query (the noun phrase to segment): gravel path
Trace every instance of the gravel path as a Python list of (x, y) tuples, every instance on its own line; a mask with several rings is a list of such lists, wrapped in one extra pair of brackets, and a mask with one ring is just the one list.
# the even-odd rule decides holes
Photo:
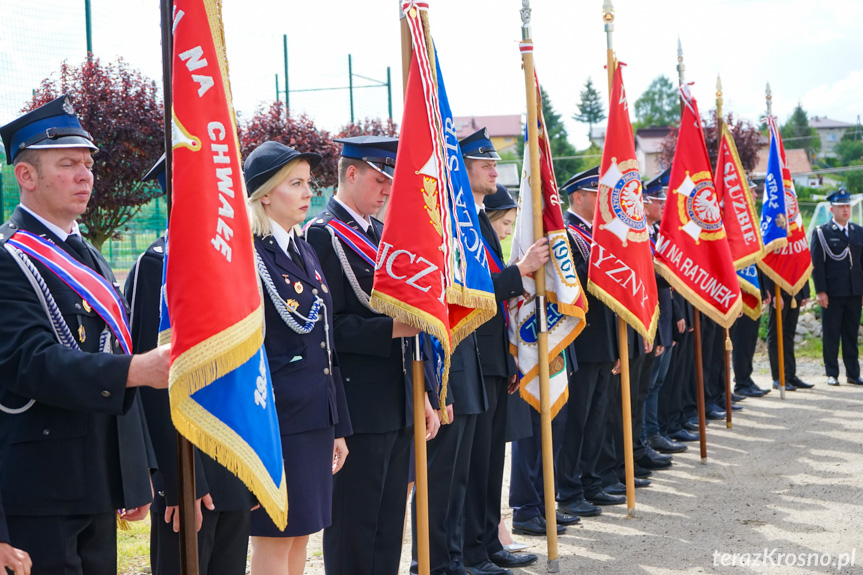
[[(559, 538), (560, 572), (586, 574), (758, 573), (795, 574), (824, 573), (863, 573), (863, 388), (844, 384), (837, 388), (827, 387), (820, 361), (800, 360), (797, 375), (817, 385), (812, 389), (787, 393), (784, 402), (775, 391), (762, 398), (742, 401), (745, 410), (735, 413), (733, 429), (727, 429), (721, 420), (708, 426), (708, 463), (701, 465), (697, 442), (686, 452), (675, 456), (672, 469), (656, 472), (652, 486), (636, 491), (636, 517), (627, 519), (625, 506), (605, 507), (600, 517), (585, 519)], [(541, 561), (515, 574), (547, 574), (545, 538), (518, 536)], [(307, 575), (324, 575), (319, 534), (310, 541)], [(770, 384), (765, 354), (756, 355), (756, 382), (763, 388)], [(408, 541), (402, 555), (402, 573), (406, 573), (410, 549)], [(508, 523), (511, 519), (511, 510), (503, 509)]]

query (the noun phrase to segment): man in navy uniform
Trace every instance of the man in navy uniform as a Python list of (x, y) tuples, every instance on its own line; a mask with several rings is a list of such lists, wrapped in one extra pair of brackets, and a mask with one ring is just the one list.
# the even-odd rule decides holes
[[(196, 504), (199, 515), (198, 548), (199, 570), (201, 574), (244, 574), (247, 558), (250, 508), (256, 504), (254, 498), (242, 482), (215, 460), (195, 449)], [(172, 421), (167, 390), (145, 388), (139, 392), (159, 470), (153, 476), (154, 500), (150, 510), (150, 563), (153, 575), (169, 575), (180, 572), (178, 494), (179, 488), (177, 446), (177, 433)], [(138, 258), (129, 273), (124, 290), (132, 312), (130, 317), (131, 333), (135, 349), (140, 352), (156, 348), (159, 334), (162, 275), (165, 253), (165, 239), (163, 235), (155, 241)], [(157, 180), (163, 192), (165, 188), (165, 158), (164, 154), (144, 177), (143, 181)]]
[[(468, 571), (473, 574), (494, 575), (509, 573), (508, 568), (526, 566), (536, 561), (538, 556), (531, 554), (515, 555), (504, 549), (498, 538), (500, 519), (505, 450), (508, 387), (513, 374), (513, 367), (508, 360), (509, 346), (505, 317), (500, 312), (476, 330), (480, 359), (489, 408), (477, 418), (465, 508), (463, 559)], [(503, 262), (503, 254), (500, 242), (484, 209), (483, 197), (496, 193), (497, 162), (500, 158), (489, 137), (486, 128), (482, 128), (458, 142), (464, 157), (473, 196), (476, 205), (483, 242)], [(496, 302), (501, 303), (523, 293), (522, 277), (539, 269), (550, 258), (547, 240), (543, 238), (531, 246), (521, 260), (492, 274)]]
[[(360, 136), (335, 140), (344, 145), (338, 167), (338, 190), (322, 212), (314, 217), (306, 231), (306, 239), (316, 251), (333, 298), (334, 336), (353, 432), (346, 440), (350, 455), (341, 471), (334, 478), (332, 525), (324, 530), (323, 550), (326, 574), (331, 575), (394, 575), (398, 572), (406, 505), (410, 449), (413, 436), (410, 368), (411, 354), (409, 341), (419, 330), (372, 310), (369, 305), (377, 247), (384, 225), (373, 217), (383, 208), (391, 189), (398, 139), (378, 136)], [(436, 436), (439, 422), (426, 397), (426, 437)], [(363, 244), (368, 252), (364, 255), (339, 238), (334, 229), (341, 234), (351, 234), (353, 245)]]
[(606, 421), (612, 372), (618, 359), (617, 330), (617, 316), (586, 289), (591, 245), (592, 229), (599, 179), (599, 167), (595, 167), (571, 177), (560, 189), (569, 195), (569, 207), (563, 216), (568, 229), (573, 260), (587, 299), (588, 308), (583, 331), (566, 350), (568, 362), (579, 367), (569, 378), (569, 394), (563, 445), (558, 458), (558, 496), (559, 510), (570, 515), (589, 516), (599, 515), (601, 511), (598, 505), (624, 504), (625, 497), (607, 493), (602, 488), (602, 480), (596, 470), (606, 433)]
[(851, 199), (844, 187), (829, 196), (833, 218), (813, 231), (810, 244), (813, 268), (813, 277), (817, 301), (822, 309), (823, 360), (829, 385), (839, 385), (838, 353), (840, 340), (847, 382), (863, 386), (858, 359), (858, 335), (863, 299), (863, 228), (849, 221), (851, 214)]
[(146, 518), (152, 498), (149, 471), (154, 463), (136, 387), (168, 387), (169, 346), (132, 356), (124, 299), (105, 259), (82, 239), (75, 220), (85, 211), (93, 188), (92, 153), (98, 150), (81, 126), (67, 97), (63, 96), (0, 128), (8, 163), (13, 163), (21, 201), (9, 220), (0, 227), (0, 465), (0, 496), (4, 500), (10, 542), (31, 554), (35, 572), (43, 574), (116, 574), (116, 509), (128, 521)]
[(799, 388), (811, 388), (814, 384), (802, 381), (796, 374), (796, 362), (794, 346), (794, 340), (801, 307), (809, 301), (810, 295), (809, 282), (805, 283), (803, 287), (793, 298), (783, 290), (781, 290), (782, 297), (780, 302), (775, 302), (775, 284), (771, 278), (764, 274), (761, 286), (762, 296), (767, 302), (769, 311), (768, 332), (767, 336), (768, 354), (773, 382), (773, 389), (780, 389), (778, 365), (778, 342), (776, 316), (777, 307), (781, 309), (783, 328), (783, 336), (785, 379), (785, 387), (787, 391), (795, 391)]

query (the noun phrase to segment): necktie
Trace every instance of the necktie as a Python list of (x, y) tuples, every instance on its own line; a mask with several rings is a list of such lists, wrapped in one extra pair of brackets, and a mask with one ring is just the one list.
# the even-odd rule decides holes
[(374, 224), (370, 224), (366, 231), (366, 234), (373, 243), (377, 245), (378, 241), (377, 235), (374, 226)]
[(65, 242), (79, 257), (80, 261), (92, 269), (97, 270), (95, 260), (80, 235), (72, 234), (66, 238)]
[(295, 264), (303, 270), (305, 269), (304, 263), (302, 258), (297, 248), (296, 241), (292, 237), (289, 242), (288, 249), (288, 253)]

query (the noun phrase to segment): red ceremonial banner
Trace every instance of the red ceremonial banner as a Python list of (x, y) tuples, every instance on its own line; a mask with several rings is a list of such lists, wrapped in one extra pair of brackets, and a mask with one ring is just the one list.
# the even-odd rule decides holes
[(655, 261), (656, 270), (694, 306), (724, 328), (731, 327), (741, 310), (741, 293), (714, 186), (713, 177), (696, 101), (691, 96), (686, 85), (681, 90), (685, 104), (669, 181), (669, 196), (666, 202), (656, 244)]
[(775, 116), (768, 118), (771, 136), (776, 138), (779, 147), (785, 197), (788, 228), (788, 237), (786, 245), (769, 252), (757, 263), (760, 269), (787, 293), (795, 296), (808, 281), (812, 270), (810, 249), (798, 203), (797, 196), (787, 163), (784, 147), (780, 133), (775, 124)]
[(422, 24), (419, 11), (428, 7), (420, 3), (405, 10), (414, 45), (405, 98), (401, 133), (392, 186), (379, 248), (370, 303), (378, 311), (418, 328), (439, 340), (444, 353), (443, 388), (440, 394), (442, 407), (445, 400), (451, 352), (461, 339), (496, 314), (498, 310), (490, 291), (487, 297), (455, 289), (453, 278), (457, 240), (452, 236), (447, 155), (442, 125), (433, 49)]
[(721, 217), (724, 224), (728, 242), (735, 268), (741, 269), (755, 262), (763, 257), (764, 247), (760, 231), (760, 221), (757, 215), (746, 175), (741, 164), (733, 138), (726, 124), (723, 122), (714, 182), (717, 198), (722, 213)]
[(653, 269), (648, 227), (643, 208), (641, 180), (620, 66), (618, 62), (615, 70), (607, 131), (600, 172), (601, 176), (593, 225), (593, 239), (588, 276), (588, 290), (621, 317), (648, 341), (653, 342), (659, 314), (656, 283)]

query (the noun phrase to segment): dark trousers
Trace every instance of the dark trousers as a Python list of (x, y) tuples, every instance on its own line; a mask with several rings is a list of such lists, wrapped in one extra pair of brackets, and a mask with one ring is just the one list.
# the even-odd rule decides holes
[(398, 574), (406, 506), (410, 448), (413, 435), (413, 427), (390, 432), (377, 434), (355, 434), (345, 439), (350, 453), (343, 468), (334, 476), (332, 525), (324, 530), (323, 549), (326, 575), (394, 575)]
[(858, 361), (858, 333), (861, 315), (861, 296), (836, 297), (830, 296), (827, 308), (822, 309), (822, 326), (823, 360), (827, 376), (839, 377), (838, 357), (839, 345), (841, 339), (842, 356), (847, 378), (856, 379), (860, 377), (860, 369)]
[(672, 434), (681, 429), (686, 421), (697, 414), (697, 404), (694, 362), (694, 331), (685, 331), (672, 349), (671, 364), (666, 376), (666, 380), (659, 393), (658, 410), (658, 420), (661, 433), (668, 435)]
[(38, 575), (117, 575), (116, 516), (114, 512), (94, 515), (51, 516), (6, 516), (11, 545), (29, 553), (32, 562), (32, 573)]
[(722, 400), (724, 393), (725, 332), (723, 328), (703, 314), (701, 318), (702, 332), (702, 351), (703, 379), (705, 390), (705, 401), (706, 405), (713, 404), (721, 407), (725, 404)]
[[(638, 374), (630, 374), (631, 384), (631, 408), (632, 420), (633, 454), (636, 459), (644, 454), (643, 429), (645, 422), (645, 412), (646, 402), (651, 386), (653, 368), (657, 360), (653, 349), (643, 357), (642, 363)], [(625, 478), (623, 461), (620, 461), (619, 478)]]
[[(542, 455), (541, 433), (541, 414), (530, 407), (530, 421), (533, 435), (511, 443), (511, 473), (509, 503), (514, 512), (513, 521), (526, 521), (534, 517), (545, 515), (544, 481)], [(567, 406), (565, 406), (552, 421), (552, 445), (555, 467), (563, 442), (563, 436), (566, 428)]]
[[(250, 511), (211, 511), (202, 506), (202, 525), (198, 533), (199, 574), (204, 575), (241, 575), (245, 573), (248, 550)], [(165, 523), (163, 512), (151, 511), (150, 552), (152, 575), (171, 575), (180, 573), (180, 563), (179, 534), (174, 532), (172, 523)]]
[(584, 499), (586, 491), (590, 488), (594, 492), (601, 488), (601, 480), (596, 471), (597, 463), (604, 439), (611, 373), (613, 362), (591, 363), (579, 362), (579, 369), (569, 378), (569, 396), (567, 406), (567, 416), (562, 448), (558, 457), (558, 501), (565, 505), (578, 502)]
[[(799, 305), (791, 307), (791, 296), (782, 291), (783, 304), (782, 309), (783, 347), (784, 351), (784, 371), (786, 382), (792, 382), (796, 375), (796, 361), (794, 353), (794, 339), (800, 311)], [(778, 340), (776, 321), (776, 310), (772, 303), (769, 307), (769, 317), (767, 341), (772, 378), (775, 381), (779, 379), (778, 358), (777, 350)]]
[[(451, 512), (455, 518), (460, 517), (464, 502), (464, 489), (467, 480), (473, 434), (476, 426), (476, 415), (455, 415), (451, 424), (442, 426), (435, 438), (427, 442), (428, 482), (429, 544), (430, 574), (445, 574), (450, 567), (453, 560), (461, 557), (461, 544), (458, 540), (457, 556), (451, 557), (450, 547), (456, 538), (458, 531), (458, 521), (451, 521)], [(417, 573), (417, 546), (416, 500), (412, 499), (412, 556), (411, 573)], [(457, 505), (452, 505), (457, 497), (461, 500)]]
[(658, 418), (659, 399), (660, 391), (665, 382), (667, 373), (671, 363), (672, 351), (672, 347), (666, 347), (661, 355), (654, 360), (653, 366), (651, 372), (650, 386), (644, 404), (644, 421), (642, 429), (642, 439), (644, 440), (656, 434), (660, 433)]
[(744, 315), (736, 320), (731, 329), (731, 334), (733, 345), (732, 358), (735, 382), (735, 387), (739, 389), (755, 384), (752, 379), (753, 365), (753, 360), (758, 337), (760, 321), (752, 319)]
[(484, 379), (489, 408), (477, 417), (470, 467), (465, 508), (463, 552), (464, 565), (471, 566), (487, 561), (490, 555), (503, 549), (498, 537), (498, 528), (501, 512), (501, 497), (505, 456), (507, 408), (507, 378), (491, 376)]

